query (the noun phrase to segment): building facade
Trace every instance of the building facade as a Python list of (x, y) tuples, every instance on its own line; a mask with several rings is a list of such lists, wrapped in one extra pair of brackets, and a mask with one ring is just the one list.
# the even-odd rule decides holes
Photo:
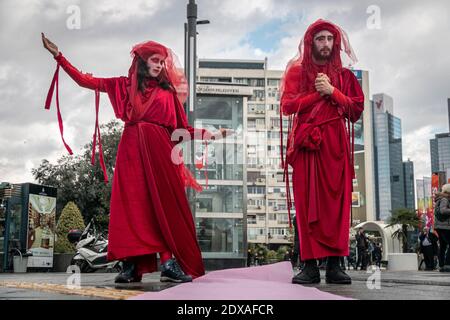
[[(375, 148), (376, 170), (376, 188), (377, 210), (376, 219), (382, 221), (387, 221), (390, 217), (394, 209), (407, 207), (406, 196), (405, 170), (402, 158), (402, 137), (401, 120), (393, 115), (393, 100), (390, 96), (381, 93), (373, 96)], [(407, 178), (409, 183), (411, 178)]]
[(246, 176), (247, 172), (245, 147), (246, 143), (245, 129), (246, 125), (246, 109), (248, 97), (253, 93), (246, 86), (228, 83), (207, 83), (197, 82), (197, 99), (194, 111), (194, 126), (214, 132), (222, 128), (235, 129), (235, 134), (226, 138), (205, 144), (200, 140), (194, 140), (194, 159), (191, 152), (192, 145), (185, 147), (184, 154), (186, 159), (191, 159), (190, 164), (196, 167), (195, 173), (197, 181), (202, 185), (203, 191), (195, 195), (193, 213), (195, 218), (198, 241), (204, 258), (209, 259), (235, 259), (236, 263), (227, 265), (243, 266), (246, 258), (247, 244), (247, 209), (246, 205), (247, 193)]
[(405, 207), (412, 210), (415, 210), (415, 193), (414, 170), (414, 166), (413, 162), (408, 159), (407, 161), (403, 162), (403, 167), (405, 198)]
[(364, 93), (365, 98), (364, 105), (364, 111), (361, 117), (354, 125), (355, 135), (355, 177), (353, 184), (351, 224), (354, 226), (362, 222), (375, 220), (375, 165), (374, 156), (373, 115), (369, 92), (369, 76), (368, 71), (360, 70), (353, 70), (354, 73)]
[(430, 146), (431, 162), (432, 172), (445, 171), (450, 168), (450, 133), (441, 133), (435, 135), (435, 138), (430, 140)]
[[(271, 248), (275, 248), (281, 245), (287, 245), (291, 243), (289, 235), (288, 214), (286, 203), (286, 188), (283, 179), (283, 172), (280, 167), (279, 94), (279, 84), (283, 71), (267, 70), (267, 60), (248, 61), (242, 60), (199, 60), (198, 81), (205, 83), (239, 84), (248, 88), (251, 92), (244, 110), (244, 135), (246, 139), (245, 148), (246, 164), (246, 181), (247, 201), (243, 204), (246, 208), (247, 224), (247, 235), (248, 243), (262, 243)], [(283, 126), (287, 133), (287, 117)], [(283, 138), (286, 140), (286, 133)]]

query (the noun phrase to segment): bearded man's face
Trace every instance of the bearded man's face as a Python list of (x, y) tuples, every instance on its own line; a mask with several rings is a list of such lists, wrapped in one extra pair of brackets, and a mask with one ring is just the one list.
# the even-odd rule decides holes
[(330, 59), (332, 53), (334, 41), (334, 36), (330, 31), (326, 30), (322, 30), (314, 35), (313, 42), (313, 51), (312, 53), (314, 58), (319, 61), (325, 61)]

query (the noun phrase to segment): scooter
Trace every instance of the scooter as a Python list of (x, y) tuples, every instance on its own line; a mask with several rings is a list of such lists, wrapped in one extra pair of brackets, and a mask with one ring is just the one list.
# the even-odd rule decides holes
[(78, 229), (70, 230), (67, 235), (69, 242), (76, 244), (76, 248), (77, 252), (71, 261), (71, 265), (77, 265), (80, 269), (81, 273), (87, 273), (94, 272), (100, 269), (106, 269), (107, 272), (121, 272), (122, 268), (122, 264), (119, 260), (111, 261), (107, 261), (107, 251), (108, 241), (101, 232), (98, 232), (95, 226), (95, 220), (93, 217), (84, 230), (82, 231)]

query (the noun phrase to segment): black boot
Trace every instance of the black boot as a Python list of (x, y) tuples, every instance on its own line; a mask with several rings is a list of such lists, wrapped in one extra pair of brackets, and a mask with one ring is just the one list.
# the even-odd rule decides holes
[(305, 261), (305, 265), (301, 272), (292, 278), (292, 283), (299, 284), (309, 284), (320, 283), (320, 274), (319, 269), (317, 265), (317, 261), (314, 259), (310, 259), (312, 260), (307, 260)]
[(326, 272), (326, 283), (333, 284), (351, 284), (351, 278), (341, 269), (339, 261), (339, 257), (328, 257)]
[(162, 264), (162, 270), (160, 280), (162, 282), (177, 282), (175, 283), (191, 282), (192, 280), (192, 276), (188, 275), (185, 274), (175, 259), (174, 260), (173, 258), (168, 260)]
[(123, 261), (123, 270), (117, 275), (115, 279), (115, 283), (126, 283), (137, 282), (141, 282), (143, 276), (139, 276), (138, 277), (135, 263), (129, 262), (131, 261)]

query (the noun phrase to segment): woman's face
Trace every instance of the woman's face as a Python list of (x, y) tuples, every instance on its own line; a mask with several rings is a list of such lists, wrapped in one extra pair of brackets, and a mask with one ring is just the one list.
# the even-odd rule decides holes
[(161, 72), (164, 65), (165, 57), (159, 54), (153, 54), (148, 58), (147, 63), (148, 71), (151, 77), (158, 77)]

